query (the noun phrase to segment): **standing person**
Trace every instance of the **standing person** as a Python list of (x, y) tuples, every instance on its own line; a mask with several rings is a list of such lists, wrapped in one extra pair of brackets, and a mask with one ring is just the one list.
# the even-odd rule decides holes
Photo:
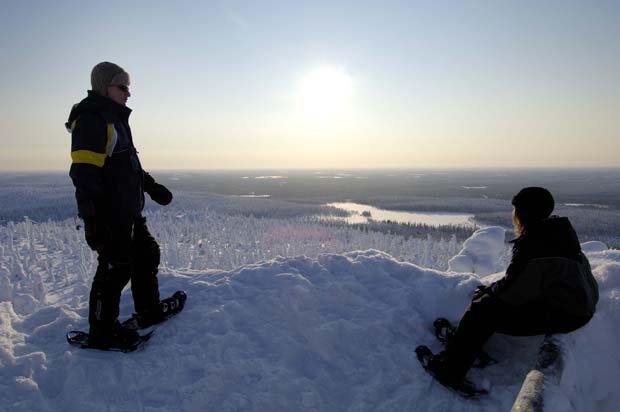
[(89, 346), (105, 349), (130, 347), (139, 337), (138, 333), (121, 326), (118, 320), (121, 291), (130, 280), (136, 315), (141, 328), (163, 321), (170, 313), (170, 306), (176, 312), (182, 309), (184, 301), (172, 297), (160, 303), (157, 275), (160, 258), (159, 246), (147, 228), (146, 220), (141, 214), (144, 204), (144, 192), (148, 193), (153, 200), (162, 205), (168, 205), (173, 197), (172, 193), (142, 169), (134, 144), (128, 120), (131, 112), (126, 103), (130, 95), (130, 75), (115, 63), (103, 62), (93, 67), (91, 74), (92, 88), (81, 102), (73, 106), (66, 126), (72, 135), (70, 176), (76, 189), (76, 197), (79, 217), (83, 219), (86, 240), (90, 248), (98, 252), (98, 266), (92, 284), (89, 300)]
[(583, 255), (577, 235), (567, 217), (550, 216), (554, 208), (554, 199), (549, 191), (540, 187), (526, 187), (513, 196), (513, 221), (518, 237), (513, 241), (512, 258), (504, 277), (489, 286), (480, 286), (476, 291), (470, 305), (463, 315), (456, 329), (450, 328), (444, 336), (447, 341), (446, 350), (434, 356), (424, 345), (416, 350), (418, 357), (426, 369), (444, 385), (457, 389), (471, 388), (471, 383), (465, 379), (466, 374), (480, 353), (485, 342), (495, 333), (517, 336), (528, 336), (571, 332), (585, 325), (593, 316), (598, 298), (598, 286), (592, 274), (587, 258)]

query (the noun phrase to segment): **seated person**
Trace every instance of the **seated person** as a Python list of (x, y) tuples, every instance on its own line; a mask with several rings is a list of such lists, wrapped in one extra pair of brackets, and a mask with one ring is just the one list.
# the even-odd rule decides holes
[(491, 285), (478, 287), (470, 304), (463, 315), (454, 333), (449, 337), (445, 351), (420, 359), (427, 370), (444, 385), (457, 388), (466, 382), (465, 376), (481, 351), (484, 344), (495, 332), (515, 336), (528, 336), (571, 332), (585, 325), (593, 316), (598, 298), (598, 286), (592, 274), (588, 260), (583, 254), (575, 231), (567, 217), (550, 216), (554, 208), (554, 199), (548, 190), (538, 187), (526, 187), (513, 197), (513, 222), (518, 236), (513, 242), (512, 259), (504, 277)]

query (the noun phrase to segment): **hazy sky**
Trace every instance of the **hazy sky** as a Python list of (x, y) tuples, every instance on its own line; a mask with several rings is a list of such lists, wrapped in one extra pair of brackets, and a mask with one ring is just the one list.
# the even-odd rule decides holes
[(70, 163), (70, 136), (63, 127), (72, 104), (82, 99), (90, 87), (90, 69), (103, 59), (119, 64), (132, 75), (131, 122), (135, 141), (145, 169), (428, 167), (620, 166), (620, 1), (319, 1), (62, 1), (2, 1), (0, 19), (0, 140), (0, 170), (39, 169), (68, 170)]

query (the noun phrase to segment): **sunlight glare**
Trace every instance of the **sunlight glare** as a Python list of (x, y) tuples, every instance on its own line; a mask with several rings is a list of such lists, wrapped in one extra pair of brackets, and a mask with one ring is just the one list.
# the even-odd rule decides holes
[(311, 116), (317, 120), (327, 120), (350, 109), (352, 97), (353, 86), (353, 82), (351, 77), (342, 66), (323, 65), (318, 67), (304, 75), (298, 83), (297, 97), (298, 103), (304, 113)]

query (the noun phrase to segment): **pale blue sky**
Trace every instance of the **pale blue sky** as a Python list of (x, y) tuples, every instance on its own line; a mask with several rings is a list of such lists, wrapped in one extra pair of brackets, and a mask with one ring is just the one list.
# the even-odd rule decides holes
[(103, 60), (116, 62), (132, 74), (131, 121), (135, 141), (146, 169), (429, 167), (551, 167), (620, 166), (620, 76), (620, 1), (525, 1), (347, 1), (269, 1), (88, 2), (58, 1), (2, 1), (0, 130), (0, 170), (33, 169), (68, 170), (70, 139), (63, 126), (71, 106), (85, 96), (92, 66)]

